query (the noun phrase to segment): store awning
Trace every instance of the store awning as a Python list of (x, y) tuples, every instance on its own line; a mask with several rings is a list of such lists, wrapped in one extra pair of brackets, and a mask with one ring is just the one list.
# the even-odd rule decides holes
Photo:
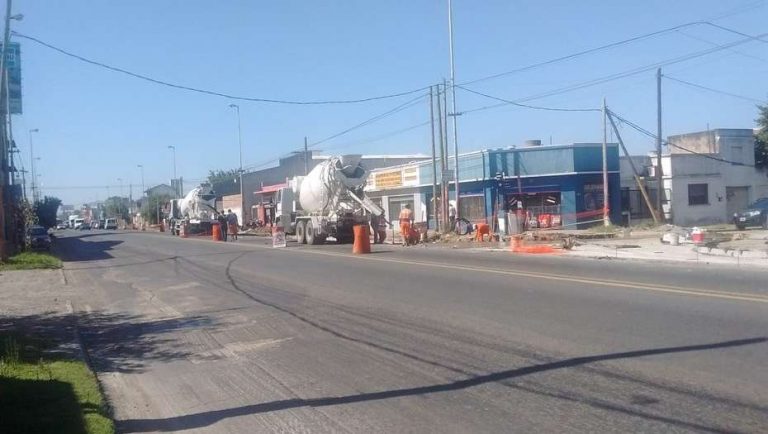
[(254, 194), (258, 194), (273, 193), (277, 191), (282, 188), (288, 187), (288, 183), (282, 183), (280, 184), (270, 185), (266, 186), (262, 186), (261, 190), (254, 192)]

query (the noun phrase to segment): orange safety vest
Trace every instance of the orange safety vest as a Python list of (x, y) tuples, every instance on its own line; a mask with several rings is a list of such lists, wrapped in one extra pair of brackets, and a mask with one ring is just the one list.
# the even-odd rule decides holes
[(410, 223), (412, 219), (412, 214), (413, 214), (412, 210), (408, 209), (409, 208), (405, 208), (400, 211), (399, 218), (400, 222), (402, 223), (406, 222)]

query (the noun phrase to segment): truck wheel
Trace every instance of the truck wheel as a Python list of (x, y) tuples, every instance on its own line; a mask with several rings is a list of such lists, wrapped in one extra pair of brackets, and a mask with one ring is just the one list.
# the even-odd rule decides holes
[(306, 222), (305, 231), (306, 243), (312, 245), (316, 244), (316, 240), (315, 233), (311, 220)]
[(296, 230), (297, 242), (300, 244), (305, 244), (307, 243), (306, 234), (306, 230), (305, 221), (301, 220), (303, 221), (298, 221), (296, 224)]

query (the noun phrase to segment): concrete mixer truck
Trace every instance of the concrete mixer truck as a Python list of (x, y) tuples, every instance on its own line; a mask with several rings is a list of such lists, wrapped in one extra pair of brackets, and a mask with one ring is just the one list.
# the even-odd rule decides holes
[(370, 224), (371, 215), (383, 215), (384, 211), (363, 193), (369, 172), (361, 163), (361, 155), (343, 155), (329, 158), (316, 166), (305, 176), (296, 177), (288, 181), (288, 186), (278, 191), (275, 207), (276, 223), (284, 228), (285, 234), (296, 235), (298, 242), (302, 244), (323, 244), (328, 237), (332, 237), (339, 243), (348, 243), (354, 240), (353, 227), (358, 224)]
[(202, 184), (192, 190), (182, 199), (173, 199), (170, 205), (169, 226), (170, 232), (174, 235), (179, 235), (183, 224), (187, 223), (190, 233), (208, 232), (211, 228), (211, 223), (216, 219), (215, 200), (215, 193), (209, 184)]

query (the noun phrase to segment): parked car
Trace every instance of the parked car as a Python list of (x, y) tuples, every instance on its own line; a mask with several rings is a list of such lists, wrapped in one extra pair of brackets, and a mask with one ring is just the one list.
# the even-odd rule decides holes
[(81, 223), (78, 227), (79, 230), (91, 230), (91, 227), (93, 223)]
[(68, 225), (66, 222), (61, 222), (57, 224), (56, 229), (58, 230), (62, 230), (67, 229)]
[(119, 229), (118, 228), (117, 218), (108, 218), (107, 220), (106, 218), (104, 229), (113, 230)]
[(733, 222), (738, 230), (743, 230), (748, 226), (760, 226), (764, 229), (768, 229), (768, 197), (759, 199), (744, 210), (740, 212), (734, 213)]
[(51, 239), (47, 231), (44, 227), (40, 226), (30, 226), (27, 231), (27, 241), (29, 246), (33, 249), (40, 249), (49, 250), (51, 245)]
[(84, 219), (80, 218), (76, 218), (78, 219), (74, 219), (73, 228), (73, 229), (77, 230), (79, 229), (83, 229), (82, 227), (85, 223), (84, 224)]

